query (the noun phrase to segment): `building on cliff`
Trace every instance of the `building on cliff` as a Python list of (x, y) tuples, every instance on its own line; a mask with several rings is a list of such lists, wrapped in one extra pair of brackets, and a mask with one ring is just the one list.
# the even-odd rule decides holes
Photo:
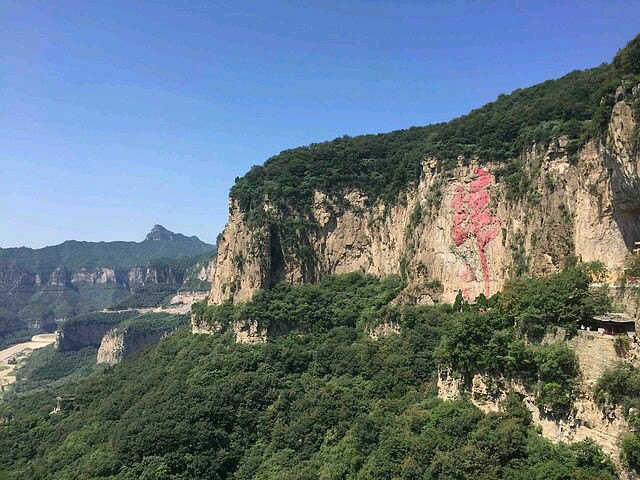
[(598, 315), (594, 317), (594, 325), (598, 332), (607, 335), (627, 335), (630, 337), (634, 337), (636, 333), (635, 318), (625, 313), (607, 313), (603, 315)]

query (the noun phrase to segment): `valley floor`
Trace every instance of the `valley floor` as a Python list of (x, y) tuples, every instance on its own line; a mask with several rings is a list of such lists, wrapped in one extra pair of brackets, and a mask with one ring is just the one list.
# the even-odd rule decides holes
[(34, 350), (41, 348), (54, 343), (55, 339), (55, 334), (39, 334), (32, 337), (31, 341), (13, 345), (3, 350), (0, 350), (0, 388), (15, 382), (16, 377), (12, 374), (17, 365), (18, 364), (10, 364), (9, 361), (13, 358), (18, 357), (22, 355), (26, 356)]

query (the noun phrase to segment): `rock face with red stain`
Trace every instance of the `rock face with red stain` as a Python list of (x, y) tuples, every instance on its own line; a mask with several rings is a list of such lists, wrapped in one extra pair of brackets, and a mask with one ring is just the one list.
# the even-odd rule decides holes
[[(315, 192), (311, 208), (298, 211), (295, 204), (280, 212), (265, 198), (264, 211), (273, 218), (272, 228), (253, 229), (246, 214), (237, 203), (231, 201), (229, 222), (220, 238), (209, 302), (248, 301), (256, 290), (268, 288), (279, 280), (292, 283), (315, 282), (327, 275), (358, 271), (380, 276), (402, 273), (408, 283), (403, 301), (422, 303), (453, 300), (460, 289), (468, 300), (497, 292), (509, 276), (520, 270), (537, 276), (558, 271), (572, 255), (587, 261), (602, 261), (613, 275), (620, 271), (635, 240), (640, 240), (640, 157), (634, 143), (636, 122), (633, 106), (640, 93), (639, 85), (631, 94), (628, 89), (617, 93), (606, 137), (603, 141), (591, 140), (570, 158), (568, 138), (560, 137), (547, 144), (531, 144), (521, 152), (522, 177), (527, 179), (528, 190), (518, 195), (508, 195), (509, 185), (491, 174), (505, 165), (485, 158), (460, 158), (457, 167), (444, 169), (438, 158), (423, 158), (420, 182), (408, 186), (395, 202), (369, 204), (362, 193), (354, 189), (337, 198), (320, 191)], [(291, 232), (276, 226), (291, 223), (292, 218), (313, 226), (291, 240)], [(434, 279), (442, 283), (442, 290), (433, 291)], [(293, 245), (305, 245), (304, 257)]]
[[(484, 294), (488, 297), (490, 293), (489, 270), (486, 248), (488, 244), (496, 238), (500, 232), (501, 224), (500, 220), (492, 214), (489, 207), (490, 197), (488, 188), (493, 182), (493, 177), (485, 168), (477, 167), (473, 170), (475, 178), (468, 185), (461, 183), (456, 186), (455, 194), (451, 203), (453, 214), (452, 238), (456, 246), (460, 246), (469, 241), (475, 241), (482, 269), (484, 286)], [(473, 270), (468, 264), (468, 272)]]

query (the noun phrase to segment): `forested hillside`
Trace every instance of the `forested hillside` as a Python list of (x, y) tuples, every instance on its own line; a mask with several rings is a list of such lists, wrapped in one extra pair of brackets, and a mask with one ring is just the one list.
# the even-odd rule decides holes
[[(0, 468), (5, 478), (240, 479), (358, 478), (589, 479), (617, 478), (612, 464), (592, 442), (554, 445), (537, 434), (529, 413), (516, 393), (509, 395), (502, 413), (485, 414), (466, 401), (443, 402), (437, 398), (436, 380), (438, 364), (452, 363), (463, 372), (481, 368), (508, 371), (532, 384), (540, 393), (540, 403), (566, 408), (576, 371), (572, 352), (557, 346), (546, 348), (522, 343), (524, 333), (556, 325), (571, 325), (606, 307), (606, 300), (589, 292), (591, 269), (580, 267), (543, 281), (519, 281), (485, 303), (414, 307), (392, 304), (402, 281), (354, 274), (329, 278), (318, 285), (280, 286), (242, 306), (198, 307), (198, 314), (213, 322), (230, 322), (246, 316), (281, 332), (262, 345), (237, 344), (231, 332), (214, 336), (192, 335), (185, 329), (124, 363), (77, 382), (58, 386), (45, 392), (12, 395), (0, 408)], [(387, 320), (401, 324), (399, 334), (373, 341), (370, 329)], [(71, 399), (60, 414), (50, 415), (58, 395)], [(549, 371), (545, 366), (559, 362), (565, 369)], [(555, 382), (561, 388), (546, 388)]]

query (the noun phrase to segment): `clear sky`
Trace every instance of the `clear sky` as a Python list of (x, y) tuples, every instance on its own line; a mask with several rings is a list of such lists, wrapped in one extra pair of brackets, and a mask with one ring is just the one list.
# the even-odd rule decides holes
[(342, 136), (379, 132), (448, 120), (494, 99), (496, 95), (610, 60), (617, 50), (640, 31), (640, 1), (567, 2), (289, 1), (56, 1), (2, 0), (0, 8), (0, 246), (43, 246), (69, 240), (141, 240), (154, 223), (212, 242), (226, 223), (228, 191), (236, 177), (283, 149)]

